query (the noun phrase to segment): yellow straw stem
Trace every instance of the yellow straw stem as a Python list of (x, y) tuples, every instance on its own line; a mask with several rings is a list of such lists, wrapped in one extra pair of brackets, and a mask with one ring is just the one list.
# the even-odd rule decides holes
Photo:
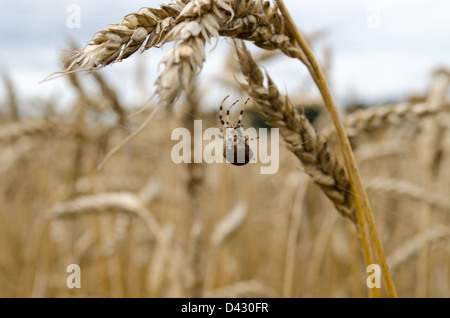
[[(308, 63), (306, 65), (320, 91), (325, 104), (331, 116), (338, 135), (339, 142), (348, 172), (356, 208), (356, 216), (361, 236), (361, 242), (366, 263), (371, 261), (370, 251), (365, 234), (365, 221), (367, 223), (372, 243), (380, 265), (383, 277), (389, 297), (398, 297), (395, 288), (386, 259), (381, 241), (375, 223), (373, 215), (356, 163), (347, 135), (345, 133), (342, 121), (333, 100), (324, 75), (309, 46), (297, 27), (282, 0), (275, 0), (280, 11), (286, 20), (288, 29), (291, 31), (292, 35), (304, 54)], [(304, 61), (304, 58), (299, 56), (300, 60)]]

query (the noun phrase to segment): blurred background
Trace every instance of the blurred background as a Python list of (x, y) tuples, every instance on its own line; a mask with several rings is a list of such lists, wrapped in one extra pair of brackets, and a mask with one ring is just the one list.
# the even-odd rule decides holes
[[(141, 124), (155, 100), (148, 102), (155, 89), (154, 82), (164, 65), (158, 64), (171, 45), (145, 51), (93, 74), (78, 74), (40, 83), (50, 73), (64, 69), (64, 50), (80, 49), (94, 34), (142, 7), (159, 7), (160, 1), (15, 1), (2, 3), (0, 11), (0, 235), (0, 297), (367, 297), (366, 273), (354, 224), (341, 217), (304, 171), (300, 162), (292, 153), (281, 146), (279, 173), (261, 176), (259, 165), (236, 166), (215, 164), (176, 165), (170, 160), (172, 130), (180, 126), (192, 129), (193, 119), (202, 119), (205, 127), (218, 127), (217, 112), (221, 100), (230, 93), (232, 99), (248, 97), (234, 81), (236, 60), (231, 39), (220, 39), (217, 47), (208, 46), (205, 67), (188, 92), (182, 95), (172, 114), (162, 114), (111, 158), (101, 170), (97, 169), (107, 153)], [(400, 297), (450, 297), (450, 198), (449, 74), (450, 56), (450, 20), (446, 17), (450, 4), (446, 1), (298, 1), (285, 1), (301, 31), (305, 34), (324, 69), (332, 92), (346, 119), (350, 137), (372, 205)], [(326, 131), (330, 121), (307, 71), (299, 62), (277, 54), (267, 56), (253, 45), (250, 50), (300, 111), (304, 110), (318, 131)], [(81, 289), (69, 289), (66, 285), (68, 264), (81, 265)], [(251, 102), (244, 116), (245, 126), (268, 127)], [(79, 9), (79, 24), (73, 25), (70, 16)]]

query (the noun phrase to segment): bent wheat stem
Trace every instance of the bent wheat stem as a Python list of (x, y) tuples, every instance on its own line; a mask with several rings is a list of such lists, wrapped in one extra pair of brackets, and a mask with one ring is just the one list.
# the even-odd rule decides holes
[[(387, 291), (390, 297), (397, 297), (397, 295), (385, 256), (384, 251), (375, 223), (373, 215), (368, 199), (367, 195), (363, 186), (356, 162), (348, 138), (345, 133), (342, 121), (333, 100), (324, 75), (309, 46), (295, 24), (283, 1), (281, 0), (276, 0), (277, 5), (285, 19), (287, 24), (288, 30), (290, 30), (295, 40), (300, 47), (306, 58), (308, 68), (319, 89), (325, 104), (331, 116), (337, 132), (342, 152), (346, 165), (355, 201), (357, 219), (362, 237), (365, 231), (365, 227), (364, 223), (367, 222), (367, 224), (375, 252), (379, 261)], [(370, 254), (368, 246), (364, 246), (366, 243), (362, 241), (366, 262), (370, 261)]]

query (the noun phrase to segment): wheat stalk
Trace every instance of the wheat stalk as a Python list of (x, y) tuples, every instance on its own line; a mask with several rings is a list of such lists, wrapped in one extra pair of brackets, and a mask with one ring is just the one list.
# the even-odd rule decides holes
[[(36, 258), (36, 254), (42, 244), (43, 240), (44, 234), (51, 220), (63, 218), (72, 218), (87, 214), (112, 213), (122, 213), (137, 216), (143, 220), (145, 224), (155, 236), (160, 245), (164, 247), (164, 256), (166, 261), (172, 259), (171, 251), (167, 247), (167, 240), (158, 222), (148, 210), (145, 206), (143, 200), (137, 195), (127, 192), (118, 192), (116, 193), (103, 193), (91, 196), (83, 196), (69, 201), (57, 203), (54, 207), (41, 214), (34, 223), (29, 235), (24, 251), (24, 262), (25, 264), (22, 269), (25, 273), (25, 269), (34, 267), (32, 260)], [(27, 275), (22, 279), (30, 279)]]
[(143, 220), (145, 224), (156, 239), (164, 261), (168, 267), (169, 278), (177, 293), (181, 295), (183, 288), (180, 283), (178, 275), (179, 271), (179, 266), (174, 260), (178, 259), (180, 251), (174, 248), (170, 232), (165, 231), (170, 227), (162, 227), (150, 211), (145, 206), (145, 198), (128, 192), (118, 192), (114, 193), (103, 193), (95, 195), (79, 197), (73, 200), (56, 204), (53, 208), (48, 211), (48, 215), (54, 219), (63, 218), (70, 218), (77, 217), (81, 215), (105, 213), (123, 213), (136, 216)]
[[(273, 127), (280, 129), (280, 134), (286, 142), (288, 147), (301, 161), (306, 171), (331, 201), (339, 212), (344, 216), (355, 220), (354, 208), (350, 186), (345, 168), (340, 164), (328, 149), (326, 140), (317, 135), (313, 127), (304, 114), (299, 115), (290, 102), (280, 94), (277, 88), (268, 75), (264, 76), (243, 43), (236, 43), (237, 54), (240, 61), (242, 72), (246, 78), (247, 82), (244, 86), (264, 116), (270, 120)], [(267, 77), (267, 88), (262, 84)]]
[(302, 218), (304, 218), (304, 210), (303, 206), (307, 190), (309, 187), (309, 183), (306, 176), (303, 174), (296, 178), (298, 183), (296, 186), (296, 192), (291, 210), (291, 216), (289, 224), (289, 228), (286, 241), (285, 261), (283, 278), (282, 297), (287, 298), (292, 297), (292, 292), (294, 280), (295, 264), (297, 260), (297, 254), (298, 244), (297, 240)]
[[(204, 279), (203, 270), (203, 260), (205, 256), (204, 223), (202, 216), (202, 210), (200, 207), (199, 193), (204, 180), (204, 165), (200, 164), (186, 165), (187, 172), (186, 191), (190, 198), (189, 205), (186, 207), (192, 217), (192, 223), (187, 242), (187, 249), (189, 257), (189, 267), (191, 274), (191, 278), (189, 292), (192, 297), (201, 297), (203, 290)], [(193, 119), (200, 117), (201, 97), (202, 95), (195, 80), (190, 83), (186, 90), (182, 121), (183, 125), (194, 135), (194, 123)], [(194, 163), (194, 145), (191, 143), (191, 159)]]
[(118, 98), (115, 90), (109, 85), (101, 74), (97, 72), (93, 72), (93, 76), (98, 83), (103, 93), (102, 97), (106, 97), (106, 99), (109, 103), (110, 106), (117, 116), (119, 125), (124, 126), (125, 122), (126, 111), (123, 106), (120, 102)]
[(246, 203), (239, 202), (226, 216), (217, 223), (210, 237), (210, 241), (208, 257), (208, 263), (206, 264), (205, 277), (203, 288), (203, 293), (212, 289), (216, 278), (218, 255), (220, 248), (228, 239), (242, 227), (248, 212)]

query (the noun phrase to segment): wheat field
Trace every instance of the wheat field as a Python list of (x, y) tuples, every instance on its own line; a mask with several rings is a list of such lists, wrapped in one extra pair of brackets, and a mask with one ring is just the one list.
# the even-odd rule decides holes
[[(327, 99), (318, 98), (312, 101), (292, 93), (287, 96), (261, 65), (275, 55), (283, 55), (305, 65), (322, 93), (326, 92), (312, 60), (282, 9), (267, 1), (239, 0), (195, 0), (173, 2), (126, 15), (123, 21), (95, 34), (87, 46), (63, 60), (63, 71), (49, 75), (52, 81), (70, 81), (77, 98), (70, 110), (62, 113), (50, 100), (39, 102), (37, 116), (19, 112), (29, 105), (19, 105), (13, 83), (7, 76), (2, 79), (8, 93), (0, 102), (0, 297), (393, 297), (392, 290), (383, 283), (378, 295), (367, 287), (367, 253), (378, 264), (376, 238), (365, 227), (364, 199), (355, 189), (345, 151), (328, 110)], [(450, 103), (448, 96), (450, 73), (444, 68), (433, 70), (427, 94), (399, 102), (362, 108), (341, 110), (343, 128), (350, 144), (384, 251), (396, 294), (401, 297), (450, 297)], [(171, 158), (173, 130), (182, 126), (194, 133), (194, 120), (202, 119), (204, 128), (219, 127), (218, 106), (227, 93), (215, 98), (217, 105), (211, 106), (205, 97), (209, 88), (197, 84), (196, 77), (205, 62), (205, 49), (217, 37), (231, 38), (229, 59), (217, 66), (222, 76), (210, 80), (225, 83), (241, 101), (251, 97), (243, 118), (245, 127), (276, 127), (280, 132), (279, 171), (274, 174), (260, 174), (261, 163), (244, 165), (195, 163), (177, 165)], [(119, 91), (107, 81), (103, 67), (134, 56), (140, 50), (151, 50), (164, 44), (170, 47), (161, 62), (163, 67), (155, 83), (155, 95), (143, 110), (124, 104), (117, 95)], [(81, 270), (81, 288), (67, 288), (69, 264), (78, 264)], [(86, 80), (92, 81), (98, 89), (86, 91)], [(366, 251), (364, 244), (365, 235), (370, 245)]]

